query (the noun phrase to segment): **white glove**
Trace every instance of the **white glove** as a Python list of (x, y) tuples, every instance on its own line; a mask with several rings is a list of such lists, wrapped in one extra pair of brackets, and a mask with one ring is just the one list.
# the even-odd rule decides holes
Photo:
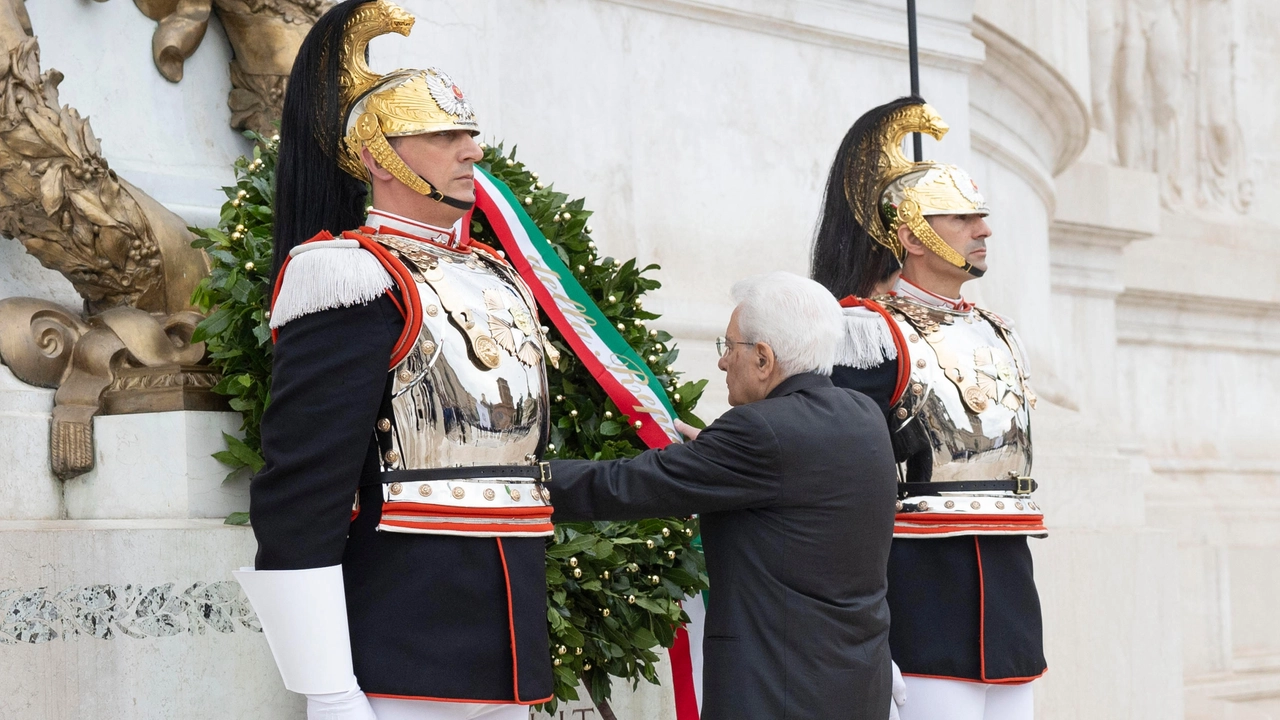
[(896, 717), (896, 708), (905, 705), (907, 700), (907, 688), (904, 680), (899, 668), (896, 663), (891, 661), (892, 669), (892, 681), (891, 692), (894, 708), (894, 714)]
[(357, 685), (350, 690), (345, 692), (307, 695), (307, 720), (377, 720), (366, 696)]
[(354, 674), (346, 609), (342, 567), (337, 565), (323, 568), (280, 571), (257, 571), (249, 567), (233, 573), (253, 606), (286, 688), (300, 694), (338, 699), (354, 692), (367, 705)]

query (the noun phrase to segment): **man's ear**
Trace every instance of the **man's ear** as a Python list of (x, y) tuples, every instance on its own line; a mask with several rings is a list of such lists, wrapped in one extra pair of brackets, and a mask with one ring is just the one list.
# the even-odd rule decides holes
[(899, 240), (908, 254), (913, 255), (923, 255), (927, 249), (915, 234), (907, 225), (904, 224), (899, 226), (897, 232)]
[(772, 348), (767, 343), (756, 343), (757, 365), (760, 370), (768, 370), (776, 361)]
[(360, 151), (360, 156), (363, 163), (371, 176), (383, 181), (388, 181), (392, 179), (393, 175), (375, 161), (367, 147), (362, 147)]

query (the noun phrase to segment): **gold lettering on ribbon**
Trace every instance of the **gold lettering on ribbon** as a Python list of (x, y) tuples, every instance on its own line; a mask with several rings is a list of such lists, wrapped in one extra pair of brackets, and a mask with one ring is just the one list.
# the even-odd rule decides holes
[(584, 343), (591, 345), (598, 343), (604, 346), (596, 355), (599, 362), (635, 399), (644, 404), (633, 406), (633, 412), (646, 414), (659, 423), (669, 437), (678, 441), (679, 437), (670, 417), (647, 382), (648, 369), (634, 361), (614, 353), (595, 332), (596, 320), (588, 314), (585, 306), (569, 297), (560, 274), (548, 266), (534, 247), (531, 252), (524, 252), (529, 266), (547, 291), (566, 320)]

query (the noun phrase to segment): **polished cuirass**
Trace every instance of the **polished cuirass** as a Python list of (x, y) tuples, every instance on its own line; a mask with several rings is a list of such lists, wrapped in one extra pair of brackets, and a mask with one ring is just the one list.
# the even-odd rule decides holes
[(1026, 358), (1011, 325), (997, 315), (977, 308), (962, 311), (925, 304), (908, 297), (898, 295), (879, 298), (903, 336), (910, 376), (898, 400), (889, 411), (896, 449), (903, 460), (899, 469), (904, 489), (896, 532), (900, 535), (1015, 534), (1044, 534), (1043, 517), (1031, 494), (1032, 454), (1030, 412), (1037, 400), (1030, 383)]
[[(514, 270), (500, 259), (478, 249), (457, 250), (394, 235), (373, 236), (408, 268), (421, 304), (421, 329), (407, 356), (391, 369), (389, 417), (379, 418), (385, 498), (381, 531), (475, 535), (542, 535), (551, 533), (549, 495), (539, 480), (517, 475), (468, 477), (467, 467), (513, 466), (525, 469), (539, 465), (548, 440), (548, 400), (544, 357), (547, 345), (530, 292)], [(454, 468), (448, 479), (423, 479), (408, 471)]]

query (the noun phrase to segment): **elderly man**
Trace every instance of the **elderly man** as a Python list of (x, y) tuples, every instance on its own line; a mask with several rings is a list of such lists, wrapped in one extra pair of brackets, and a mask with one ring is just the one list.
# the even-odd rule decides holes
[(890, 444), (880, 409), (863, 394), (834, 387), (829, 377), (844, 335), (841, 311), (831, 294), (817, 282), (779, 271), (740, 282), (732, 289), (737, 306), (718, 345), (733, 408), (688, 442), (627, 459), (602, 462), (572, 460), (552, 462), (555, 520), (616, 519), (700, 514), (708, 571), (713, 581), (704, 642), (704, 720), (764, 718), (884, 720), (890, 701), (891, 667), (887, 642), (886, 567), (893, 523), (896, 481)]

